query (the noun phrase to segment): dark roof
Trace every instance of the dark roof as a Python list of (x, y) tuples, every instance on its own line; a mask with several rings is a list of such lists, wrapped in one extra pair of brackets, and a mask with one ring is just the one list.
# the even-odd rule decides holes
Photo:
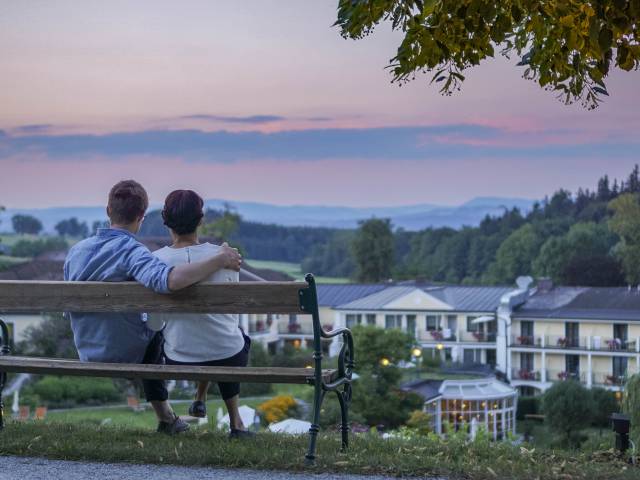
[(351, 310), (376, 310), (384, 308), (389, 303), (413, 292), (417, 289), (423, 291), (427, 294), (450, 306), (453, 311), (480, 312), (494, 312), (498, 307), (501, 298), (504, 294), (513, 290), (513, 288), (505, 287), (465, 286), (447, 286), (419, 288), (415, 286), (402, 284), (403, 285), (389, 285), (385, 288), (349, 302), (339, 304), (339, 308)]
[(514, 313), (514, 318), (541, 318), (560, 319), (611, 320), (640, 321), (640, 292), (637, 288), (613, 287), (556, 287), (548, 291), (536, 292), (519, 308)]
[(440, 396), (439, 390), (444, 380), (419, 380), (411, 382), (402, 385), (401, 388), (404, 391), (412, 392), (418, 394), (424, 398), (425, 402), (437, 397)]
[(493, 312), (498, 308), (501, 297), (505, 294), (515, 289), (511, 287), (473, 286), (445, 286), (441, 287), (424, 288), (424, 291), (452, 307), (455, 311), (482, 312)]
[(351, 302), (358, 299), (378, 292), (388, 287), (386, 284), (318, 284), (317, 287), (319, 305), (333, 307)]

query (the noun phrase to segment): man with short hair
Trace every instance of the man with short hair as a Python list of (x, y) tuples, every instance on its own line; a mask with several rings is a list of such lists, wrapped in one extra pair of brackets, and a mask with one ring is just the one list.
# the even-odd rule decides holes
[[(68, 281), (125, 281), (134, 280), (159, 293), (169, 294), (205, 279), (220, 269), (231, 269), (239, 271), (242, 260), (237, 250), (224, 244), (219, 254), (203, 261), (170, 267), (157, 258), (142, 244), (134, 236), (139, 230), (148, 207), (148, 197), (144, 188), (135, 180), (124, 180), (113, 186), (109, 194), (107, 214), (110, 220), (110, 228), (98, 229), (96, 235), (80, 241), (69, 250), (64, 266), (64, 278)], [(154, 332), (147, 327), (140, 314), (128, 313), (70, 313), (71, 325), (77, 350), (81, 361), (116, 363), (161, 363), (163, 338), (161, 332)], [(168, 393), (162, 380), (144, 380), (143, 385), (146, 398), (152, 405), (159, 421), (158, 431), (169, 434), (175, 434), (188, 430), (188, 425), (175, 414), (168, 402)]]

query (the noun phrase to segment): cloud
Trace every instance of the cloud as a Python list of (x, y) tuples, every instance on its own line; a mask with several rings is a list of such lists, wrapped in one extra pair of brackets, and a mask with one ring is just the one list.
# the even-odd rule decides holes
[(23, 125), (15, 127), (11, 129), (12, 133), (25, 134), (34, 134), (48, 132), (55, 126), (51, 124), (30, 124), (28, 125)]
[(638, 146), (638, 139), (621, 139), (593, 138), (580, 131), (560, 131), (512, 132), (503, 128), (472, 124), (401, 127), (288, 130), (273, 132), (243, 131), (239, 132), (190, 130), (150, 130), (104, 134), (30, 135), (0, 135), (0, 159), (16, 154), (25, 157), (40, 155), (61, 159), (100, 156), (117, 159), (133, 155), (170, 156), (198, 162), (229, 163), (261, 159), (303, 161), (349, 158), (386, 161), (401, 160), (430, 160), (445, 161), (459, 159), (488, 158), (596, 158), (635, 158)]
[(204, 114), (193, 114), (177, 117), (181, 120), (203, 120), (207, 121), (231, 123), (250, 124), (263, 124), (287, 120), (286, 117), (275, 115), (263, 115), (241, 116), (224, 116)]

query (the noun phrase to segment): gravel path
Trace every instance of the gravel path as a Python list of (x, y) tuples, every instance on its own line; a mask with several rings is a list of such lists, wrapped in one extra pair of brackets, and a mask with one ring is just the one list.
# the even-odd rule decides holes
[(52, 460), (41, 458), (15, 457), (0, 457), (0, 480), (105, 480), (207, 480), (211, 479), (222, 480), (282, 480), (292, 479), (297, 480), (309, 479), (314, 480), (385, 480), (393, 477), (370, 476), (337, 474), (315, 474), (246, 470), (172, 466), (93, 463)]

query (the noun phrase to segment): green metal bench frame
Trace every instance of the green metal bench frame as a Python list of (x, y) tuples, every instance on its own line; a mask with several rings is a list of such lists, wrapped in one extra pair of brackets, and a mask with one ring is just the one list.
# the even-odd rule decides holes
[[(305, 457), (305, 464), (314, 465), (317, 439), (320, 428), (319, 424), (321, 407), (327, 393), (335, 392), (339, 401), (341, 412), (341, 442), (343, 450), (347, 449), (349, 444), (349, 418), (348, 413), (351, 400), (352, 388), (351, 382), (354, 365), (354, 349), (353, 338), (350, 330), (346, 328), (338, 328), (326, 333), (321, 326), (316, 284), (312, 274), (307, 274), (305, 278), (307, 287), (298, 290), (299, 298), (299, 309), (301, 314), (308, 314), (312, 315), (313, 333), (313, 343), (314, 375), (308, 380), (314, 387), (314, 397), (312, 417), (312, 424), (309, 431), (309, 447)], [(338, 355), (338, 367), (335, 375), (328, 381), (323, 373), (322, 364), (323, 355), (322, 350), (322, 340), (335, 338), (342, 336), (342, 346)], [(0, 356), (7, 356), (11, 354), (11, 348), (9, 342), (9, 330), (7, 325), (0, 317), (0, 331), (2, 335), (2, 341), (0, 345)], [(0, 430), (4, 429), (4, 408), (2, 395), (7, 379), (7, 371), (0, 371)], [(2, 297), (0, 293), (0, 311), (3, 310)], [(162, 366), (158, 364), (157, 368), (161, 370)], [(245, 313), (239, 311), (235, 313)]]

